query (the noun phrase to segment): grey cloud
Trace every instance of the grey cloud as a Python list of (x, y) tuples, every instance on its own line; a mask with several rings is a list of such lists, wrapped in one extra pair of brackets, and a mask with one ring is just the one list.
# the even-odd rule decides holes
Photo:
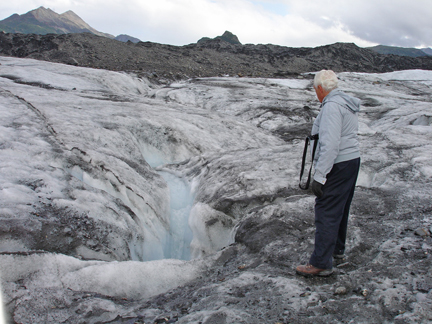
[(322, 27), (327, 29), (331, 25), (335, 26), (342, 25), (344, 29), (353, 35), (367, 41), (387, 45), (410, 47), (423, 46), (432, 46), (432, 41), (431, 37), (432, 31), (432, 7), (429, 1), (424, 1), (420, 0), (416, 1), (396, 0), (391, 1), (383, 0), (350, 2), (348, 5), (346, 1), (336, 0), (335, 1), (323, 2), (319, 6), (318, 1), (313, 7), (310, 3), (304, 6), (299, 3), (293, 8), (306, 19), (313, 21)]

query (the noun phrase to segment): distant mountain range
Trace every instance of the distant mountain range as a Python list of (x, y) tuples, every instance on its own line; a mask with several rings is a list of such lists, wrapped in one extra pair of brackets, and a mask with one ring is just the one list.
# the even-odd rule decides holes
[(123, 34), (119, 35), (114, 38), (119, 41), (126, 42), (131, 41), (133, 43), (137, 43), (141, 41), (140, 39), (127, 35)]
[(372, 50), (380, 54), (392, 54), (402, 56), (418, 57), (427, 56), (431, 56), (432, 54), (432, 49), (430, 48), (425, 48), (421, 49), (411, 48), (396, 47), (390, 46), (379, 45), (372, 47), (368, 47), (368, 49)]
[(116, 37), (107, 33), (100, 32), (93, 28), (72, 11), (68, 11), (62, 14), (58, 14), (49, 8), (47, 9), (42, 6), (38, 8), (21, 15), (17, 14), (16, 13), (5, 19), (0, 21), (0, 30), (9, 33), (36, 34), (42, 35), (49, 34), (63, 34), (88, 32), (97, 35), (119, 40), (124, 42), (131, 41), (135, 43), (140, 41), (139, 39), (126, 35), (120, 35)]
[[(49, 34), (58, 34), (81, 33), (86, 32), (100, 36), (118, 40), (124, 42), (128, 42), (137, 43), (141, 41), (137, 38), (123, 34), (116, 37), (110, 34), (100, 32), (90, 26), (72, 11), (68, 11), (62, 14), (58, 14), (49, 8), (47, 9), (42, 6), (23, 15), (15, 14), (5, 19), (0, 21), (0, 30), (9, 33), (36, 34), (42, 35)], [(432, 56), (432, 48), (417, 49), (379, 45), (366, 48), (380, 54), (392, 54), (402, 56), (417, 57)], [(219, 40), (234, 45), (241, 45), (238, 37), (229, 31), (225, 31), (224, 35), (213, 38), (204, 37), (197, 41), (198, 45), (211, 41)]]

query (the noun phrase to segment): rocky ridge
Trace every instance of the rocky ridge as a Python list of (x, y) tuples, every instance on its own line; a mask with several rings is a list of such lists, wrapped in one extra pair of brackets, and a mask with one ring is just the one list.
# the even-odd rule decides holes
[(73, 65), (119, 71), (135, 71), (154, 78), (184, 79), (192, 77), (230, 76), (275, 77), (279, 78), (322, 69), (332, 69), (336, 71), (380, 73), (400, 70), (415, 69), (432, 70), (432, 57), (405, 57), (394, 55), (382, 55), (367, 49), (361, 48), (351, 43), (339, 43), (313, 48), (294, 48), (269, 44), (265, 45), (261, 44), (231, 44), (219, 38), (210, 39), (182, 46), (167, 45), (149, 42), (125, 43), (116, 40), (87, 33), (57, 35), (53, 34), (48, 35), (0, 33), (0, 55), (29, 58)]

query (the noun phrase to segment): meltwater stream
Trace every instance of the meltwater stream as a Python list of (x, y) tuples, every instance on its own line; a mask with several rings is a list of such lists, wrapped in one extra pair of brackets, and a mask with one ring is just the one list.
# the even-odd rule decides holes
[(193, 235), (188, 223), (190, 213), (194, 199), (189, 186), (181, 179), (170, 173), (162, 171), (157, 172), (164, 178), (168, 186), (170, 194), (170, 230), (167, 236), (164, 249), (164, 254), (165, 258), (169, 258), (185, 260), (189, 260), (191, 256), (190, 245)]
[(163, 165), (169, 163), (167, 157), (161, 152), (151, 146), (147, 145), (141, 143), (141, 153), (148, 164), (166, 181), (169, 191), (170, 210), (169, 221), (169, 230), (164, 237), (165, 239), (161, 242), (163, 246), (164, 259), (170, 259), (191, 260), (191, 244), (193, 237), (193, 233), (189, 225), (189, 217), (195, 198), (188, 183), (170, 172), (158, 170)]

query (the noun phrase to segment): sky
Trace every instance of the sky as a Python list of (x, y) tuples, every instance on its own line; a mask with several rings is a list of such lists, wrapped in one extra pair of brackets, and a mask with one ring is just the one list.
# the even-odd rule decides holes
[(242, 44), (273, 44), (292, 47), (313, 47), (340, 42), (352, 42), (361, 47), (373, 46), (379, 44), (392, 46), (424, 48), (432, 46), (432, 0), (364, 0), (360, 1), (344, 0), (154, 0), (13, 0), (0, 3), (0, 21), (15, 13), (22, 14), (42, 6), (49, 8), (60, 14), (70, 9), (91, 26), (99, 31), (114, 35), (125, 34), (147, 41), (175, 45), (184, 45), (197, 42), (201, 37), (212, 37), (220, 36), (227, 30), (236, 35)]

